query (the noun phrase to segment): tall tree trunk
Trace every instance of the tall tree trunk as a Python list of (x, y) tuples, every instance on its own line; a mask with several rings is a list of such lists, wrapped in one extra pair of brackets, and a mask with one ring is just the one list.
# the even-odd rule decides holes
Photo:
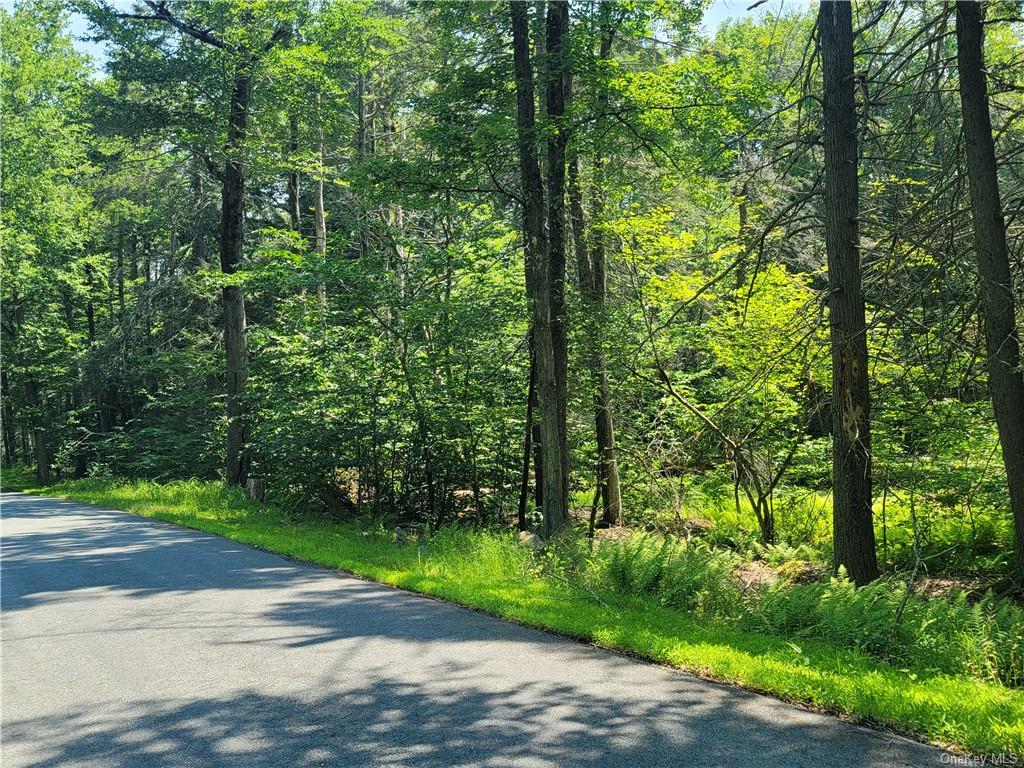
[(193, 232), (191, 248), (191, 258), (193, 266), (198, 268), (206, 263), (206, 198), (203, 181), (203, 170), (198, 156), (194, 152), (191, 183), (193, 196)]
[(521, 480), (517, 519), (519, 531), (528, 531), (528, 521), (527, 512), (529, 493), (529, 474), (533, 444), (534, 419), (533, 412), (535, 393), (536, 374), (531, 344), (529, 379), (526, 408), (522, 462)]
[[(595, 337), (593, 346), (598, 377), (595, 383), (596, 411), (596, 434), (599, 451), (599, 472), (602, 484), (601, 493), (603, 522), (609, 525), (621, 525), (623, 521), (622, 503), (606, 362), (604, 354), (604, 327), (602, 321), (607, 297), (606, 240), (601, 230), (591, 231), (588, 236), (584, 226), (583, 242), (589, 246), (595, 307), (600, 320), (594, 324)], [(605, 181), (604, 176), (605, 156), (598, 146), (594, 152), (594, 181), (591, 197), (593, 220), (599, 224), (603, 223), (605, 207)], [(610, 59), (615, 32), (609, 3), (602, 3), (599, 12), (600, 38), (598, 57), (603, 62)], [(602, 87), (598, 94), (598, 112), (601, 116), (606, 111), (609, 98), (607, 87)], [(599, 133), (604, 119), (599, 116), (597, 124)], [(582, 189), (580, 189), (580, 201), (582, 214)]]
[(90, 349), (95, 347), (96, 343), (96, 329), (95, 318), (94, 295), (94, 271), (92, 265), (87, 263), (85, 268), (87, 291), (87, 303), (86, 310), (87, 326), (89, 345)]
[(118, 314), (118, 321), (123, 324), (124, 320), (125, 306), (125, 276), (124, 272), (125, 252), (125, 236), (119, 224), (118, 244), (117, 251), (117, 276)]
[(549, 0), (546, 24), (546, 109), (549, 122), (547, 153), (548, 194), (547, 199), (548, 251), (548, 278), (550, 287), (552, 347), (554, 356), (559, 437), (558, 446), (562, 485), (561, 499), (566, 519), (568, 515), (569, 479), (569, 456), (567, 434), (567, 376), (568, 358), (565, 298), (566, 256), (566, 224), (565, 207), (567, 127), (564, 123), (570, 67), (568, 30), (569, 24), (569, 8), (567, 0)]
[[(361, 164), (369, 157), (368, 142), (368, 124), (366, 110), (366, 79), (364, 74), (360, 73), (357, 78), (356, 91), (356, 110), (357, 122), (355, 135), (357, 162)], [(360, 211), (359, 217), (358, 238), (359, 258), (365, 260), (369, 251), (369, 238), (367, 218), (364, 211)]]
[(552, 333), (552, 306), (547, 237), (545, 226), (544, 188), (536, 150), (536, 129), (533, 74), (530, 58), (527, 4), (513, 0), (510, 4), (513, 38), (513, 55), (515, 71), (517, 114), (517, 134), (522, 186), (524, 249), (526, 265), (526, 283), (531, 314), (537, 375), (536, 390), (543, 463), (542, 470), (543, 480), (542, 535), (551, 536), (567, 521), (567, 502), (561, 462), (557, 372)]
[[(314, 239), (315, 251), (319, 258), (318, 266), (321, 270), (325, 268), (326, 250), (326, 228), (324, 198), (324, 143), (322, 123), (320, 115), (320, 98), (318, 94), (317, 98), (318, 142), (317, 146), (318, 158), (317, 172), (314, 183), (313, 195), (314, 199)], [(326, 289), (325, 284), (321, 278), (316, 285), (316, 294), (321, 315), (321, 323), (325, 320), (324, 315), (326, 307)]]
[(958, 51), (959, 85), (980, 290), (980, 305), (984, 323), (988, 361), (989, 384), (1008, 482), (1015, 531), (1016, 581), (1024, 586), (1024, 375), (1021, 370), (1020, 344), (1015, 315), (1014, 297), (1005, 226), (1001, 204), (984, 65), (982, 7), (979, 2), (956, 2), (956, 32)]
[(740, 259), (735, 268), (735, 286), (737, 291), (745, 287), (747, 279), (746, 265), (749, 254), (749, 240), (750, 234), (748, 200), (748, 189), (746, 181), (742, 186), (735, 189), (734, 194), (738, 196), (738, 225), (738, 242), (744, 253), (744, 258)]
[(0, 370), (0, 396), (4, 400), (1, 412), (2, 418), (2, 427), (4, 458), (5, 463), (9, 466), (17, 462), (18, 456), (16, 431), (14, 423), (14, 412), (12, 398), (10, 390), (10, 379), (6, 370)]
[(32, 433), (32, 442), (34, 450), (35, 462), (36, 470), (35, 474), (36, 480), (39, 484), (47, 485), (51, 481), (50, 460), (46, 437), (46, 430), (41, 427), (34, 427)]
[[(245, 453), (248, 434), (244, 400), (247, 375), (246, 313), (242, 288), (240, 284), (227, 284), (222, 289), (226, 369), (227, 401), (226, 481), (228, 485), (246, 485), (249, 460)], [(242, 260), (243, 249), (245, 180), (242, 155), (247, 129), (252, 90), (252, 78), (247, 66), (239, 64), (235, 73), (230, 109), (227, 149), (228, 155), (223, 176), (220, 258), (222, 272), (226, 275), (235, 274)]]
[(40, 394), (38, 386), (32, 376), (28, 375), (25, 380), (26, 400), (32, 412), (32, 426), (31, 431), (32, 443), (35, 466), (35, 476), (38, 483), (47, 484), (51, 481), (50, 464), (50, 457), (47, 442), (46, 420), (44, 411), (45, 407)]
[[(91, 265), (87, 264), (86, 269), (88, 299), (86, 311), (89, 345), (90, 352), (96, 349), (96, 331), (94, 299), (95, 288), (94, 271)], [(104, 400), (104, 390), (99, 377), (90, 377), (91, 381), (86, 380), (86, 384), (93, 389), (92, 395), (96, 408), (95, 415), (96, 430), (102, 434), (104, 425), (103, 415), (106, 407)]]
[(133, 282), (139, 278), (138, 263), (138, 235), (134, 232), (130, 232), (128, 236), (127, 252), (128, 264), (128, 281)]
[[(74, 368), (70, 391), (65, 394), (64, 403), (66, 412), (74, 414), (80, 432), (87, 432), (87, 425), (82, 417), (81, 407), (83, 402), (83, 379), (80, 361)], [(78, 331), (72, 292), (68, 290), (61, 290), (62, 300), (67, 330), (73, 334)], [(77, 440), (74, 444), (75, 453), (74, 457), (75, 465), (73, 472), (74, 478), (80, 478), (86, 475), (88, 459), (84, 440)], [(90, 287), (89, 296), (89, 308), (91, 312), (91, 267), (87, 267), (87, 273)], [(50, 454), (51, 450), (48, 445), (46, 452), (48, 458), (52, 458)], [(92, 331), (94, 336), (94, 327)]]
[[(602, 523), (607, 526), (621, 525), (623, 521), (621, 495), (618, 473), (610, 395), (603, 345), (602, 319), (606, 290), (604, 270), (603, 247), (595, 248), (592, 253), (588, 246), (578, 158), (573, 158), (568, 171), (568, 191), (580, 290), (588, 315), (586, 322), (589, 365), (594, 404), (597, 448), (597, 479), (602, 506)], [(597, 256), (600, 256), (600, 270), (596, 269)]]
[(833, 373), (833, 523), (835, 567), (843, 566), (856, 584), (864, 584), (878, 577), (872, 513), (870, 434), (870, 415), (864, 294), (862, 288), (859, 251), (857, 153), (852, 11), (850, 2), (820, 2), (818, 22), (822, 53), (825, 185), (825, 228), (829, 281), (830, 326)]
[[(287, 194), (288, 210), (290, 225), (293, 231), (300, 232), (300, 183), (298, 170), (292, 166), (287, 179)], [(296, 115), (289, 115), (289, 140), (288, 144), (289, 154), (289, 165), (294, 164), (299, 145), (298, 132), (298, 120)]]

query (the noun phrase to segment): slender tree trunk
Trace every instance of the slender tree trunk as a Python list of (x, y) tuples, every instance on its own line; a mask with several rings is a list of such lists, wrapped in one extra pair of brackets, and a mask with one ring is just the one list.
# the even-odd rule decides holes
[(823, 63), (823, 95), (826, 231), (829, 283), (830, 328), (833, 372), (833, 522), (835, 567), (844, 566), (855, 583), (864, 584), (878, 577), (872, 514), (869, 388), (864, 295), (862, 290), (859, 249), (857, 151), (852, 12), (851, 3), (825, 1), (820, 3), (818, 21)]
[[(589, 364), (595, 414), (599, 495), (602, 501), (602, 523), (609, 526), (622, 525), (622, 508), (608, 379), (603, 348), (602, 317), (606, 290), (603, 259), (603, 248), (595, 248), (592, 254), (588, 246), (578, 158), (574, 158), (569, 166), (568, 190), (580, 289), (588, 314), (586, 325), (588, 330)], [(598, 254), (600, 258), (600, 282), (596, 268)]]
[(2, 416), (2, 426), (4, 457), (5, 463), (9, 466), (17, 462), (18, 456), (16, 431), (14, 423), (14, 412), (10, 389), (10, 379), (6, 370), (1, 370), (0, 375), (0, 395), (3, 399)]
[(980, 290), (980, 305), (984, 323), (988, 361), (989, 384), (1008, 482), (1015, 531), (1016, 581), (1024, 586), (1024, 375), (1021, 370), (1020, 341), (1017, 327), (1005, 224), (1002, 211), (984, 65), (982, 7), (979, 2), (956, 2), (956, 32), (958, 51), (959, 85)]
[[(745, 184), (734, 193), (739, 196), (738, 211), (739, 224), (738, 233), (738, 240), (744, 251), (749, 251), (749, 215), (747, 195), (747, 185)], [(746, 268), (748, 259), (744, 258), (740, 260), (735, 269), (735, 286), (738, 291), (746, 285), (747, 275)]]
[(37, 385), (34, 379), (29, 375), (25, 381), (26, 401), (33, 413), (32, 418), (33, 422), (31, 430), (33, 454), (35, 465), (35, 474), (37, 482), (41, 484), (48, 484), (51, 478), (50, 465), (50, 458), (47, 443), (47, 433), (45, 424), (44, 405)]
[[(591, 262), (595, 307), (599, 317), (594, 326), (596, 337), (594, 341), (595, 362), (598, 378), (595, 384), (596, 410), (596, 434), (599, 450), (599, 472), (602, 484), (601, 493), (603, 522), (609, 525), (621, 525), (623, 521), (622, 503), (607, 369), (604, 351), (604, 334), (603, 317), (607, 298), (606, 242), (602, 230), (591, 231), (589, 239), (584, 226), (584, 243), (590, 243), (589, 252)], [(605, 157), (599, 147), (594, 152), (594, 183), (591, 197), (593, 218), (599, 225), (603, 222), (605, 209), (604, 175)], [(615, 32), (609, 3), (603, 3), (599, 9), (600, 41), (598, 57), (601, 62), (610, 59)], [(606, 88), (602, 88), (598, 95), (598, 113), (604, 114), (610, 97)], [(598, 129), (602, 124), (604, 119), (598, 118)], [(582, 211), (582, 189), (580, 193)]]
[(96, 346), (96, 330), (94, 300), (94, 271), (91, 264), (87, 264), (85, 270), (86, 274), (87, 296), (88, 296), (86, 310), (88, 337), (90, 349)]
[(567, 507), (561, 462), (557, 370), (552, 334), (552, 306), (547, 237), (544, 222), (544, 189), (536, 149), (536, 131), (533, 74), (529, 48), (529, 29), (526, 3), (512, 1), (509, 5), (512, 23), (517, 109), (517, 132), (523, 199), (523, 226), (527, 292), (531, 308), (532, 328), (537, 374), (536, 390), (543, 463), (543, 512), (542, 535), (546, 537), (555, 533), (567, 520)]
[[(244, 402), (247, 374), (246, 312), (242, 287), (238, 284), (228, 284), (222, 290), (226, 369), (227, 403), (226, 481), (228, 485), (246, 485), (249, 460), (245, 453), (248, 431)], [(247, 67), (240, 65), (235, 73), (230, 110), (227, 150), (228, 155), (223, 176), (220, 258), (222, 272), (226, 275), (234, 274), (240, 265), (243, 253), (245, 179), (242, 152), (247, 131), (253, 81)]]
[(124, 272), (125, 240), (124, 233), (119, 230), (117, 256), (117, 284), (118, 306), (118, 321), (123, 324), (125, 309), (125, 279)]
[[(357, 78), (356, 89), (356, 108), (357, 122), (355, 135), (357, 160), (360, 164), (366, 161), (369, 155), (368, 144), (368, 130), (366, 108), (366, 79), (364, 74), (360, 73)], [(360, 212), (360, 218), (358, 232), (358, 243), (360, 259), (365, 259), (369, 251), (369, 235), (365, 212)]]
[[(96, 331), (94, 297), (95, 288), (94, 271), (91, 265), (87, 265), (86, 270), (88, 299), (86, 311), (89, 345), (89, 350), (96, 350)], [(105, 411), (104, 390), (98, 378), (86, 382), (87, 386), (93, 390), (91, 394), (95, 404), (95, 422), (97, 431), (102, 434), (104, 425), (103, 416)]]
[(127, 247), (128, 269), (128, 280), (132, 282), (136, 281), (139, 277), (138, 266), (138, 237), (134, 232), (130, 232), (128, 238)]
[[(289, 219), (292, 230), (298, 233), (301, 232), (300, 225), (300, 182), (298, 170), (292, 167), (287, 177), (287, 198)], [(296, 115), (289, 115), (289, 139), (288, 144), (290, 165), (295, 162), (295, 156), (299, 149), (298, 128), (298, 120)]]
[[(319, 258), (319, 269), (325, 268), (326, 251), (326, 228), (324, 198), (324, 146), (323, 131), (319, 113), (320, 99), (318, 94), (317, 100), (318, 138), (317, 150), (318, 154), (318, 167), (313, 189), (314, 205), (314, 239), (315, 251)], [(326, 307), (326, 285), (321, 279), (316, 285), (316, 294), (321, 315), (321, 323), (325, 320), (324, 315)]]
[(523, 531), (528, 530), (527, 510), (529, 494), (529, 480), (534, 424), (533, 410), (535, 395), (535, 383), (536, 377), (531, 344), (529, 376), (525, 421), (520, 492), (518, 503), (518, 530)]
[(564, 515), (568, 518), (569, 476), (570, 471), (567, 432), (567, 370), (568, 366), (567, 323), (565, 303), (566, 253), (566, 220), (565, 211), (567, 126), (563, 124), (566, 108), (568, 79), (570, 71), (568, 30), (569, 24), (568, 0), (549, 0), (546, 24), (546, 109), (549, 123), (547, 150), (548, 193), (547, 200), (548, 246), (548, 279), (550, 287), (552, 348), (554, 357), (559, 437), (558, 446), (562, 485), (561, 499)]
[(194, 155), (191, 181), (193, 197), (193, 234), (191, 248), (191, 255), (192, 263), (196, 268), (204, 265), (206, 261), (206, 196), (203, 181), (203, 171), (200, 160)]

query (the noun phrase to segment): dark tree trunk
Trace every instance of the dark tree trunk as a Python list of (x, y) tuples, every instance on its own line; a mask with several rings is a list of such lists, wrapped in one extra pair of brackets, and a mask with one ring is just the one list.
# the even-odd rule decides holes
[[(288, 211), (290, 224), (293, 231), (299, 233), (301, 221), (300, 214), (300, 181), (298, 172), (293, 166), (288, 175), (287, 184)], [(298, 118), (294, 115), (289, 115), (289, 140), (288, 147), (290, 155), (288, 164), (294, 164), (299, 145), (298, 134)]]
[(41, 484), (48, 484), (51, 478), (50, 467), (50, 457), (47, 444), (47, 433), (45, 423), (44, 406), (37, 384), (32, 377), (28, 376), (25, 381), (25, 387), (26, 401), (32, 412), (32, 426), (31, 431), (33, 455), (35, 466), (35, 474), (37, 482)]
[(844, 567), (852, 580), (861, 585), (878, 577), (872, 512), (869, 395), (865, 311), (859, 256), (857, 154), (852, 8), (849, 2), (820, 2), (818, 22), (822, 53), (825, 185), (825, 230), (828, 260), (830, 325), (833, 377), (833, 503), (834, 565)]
[[(91, 265), (86, 265), (88, 299), (86, 312), (89, 343), (90, 350), (94, 350), (96, 346), (96, 330), (94, 300), (95, 283), (94, 278), (94, 271)], [(94, 415), (97, 431), (103, 433), (103, 414), (105, 409), (104, 398), (104, 392), (99, 380), (89, 377), (93, 381), (86, 381), (86, 385), (92, 388), (92, 397), (95, 403), (96, 410)]]
[(1008, 482), (1015, 532), (1016, 580), (1024, 586), (1024, 375), (1021, 371), (1020, 342), (1015, 317), (1014, 296), (1004, 220), (1002, 212), (984, 66), (982, 6), (979, 2), (956, 2), (956, 33), (958, 48), (959, 85), (980, 290), (980, 305), (984, 323), (988, 361), (989, 384)]
[(578, 158), (574, 158), (569, 167), (568, 186), (571, 216), (581, 295), (589, 315), (586, 322), (587, 330), (588, 359), (595, 412), (597, 451), (597, 478), (599, 494), (602, 501), (602, 523), (607, 526), (621, 525), (623, 521), (610, 395), (603, 345), (602, 320), (606, 290), (603, 247), (588, 248), (586, 227)]
[(561, 499), (566, 519), (568, 514), (569, 455), (567, 433), (567, 370), (568, 364), (567, 323), (565, 303), (566, 251), (566, 219), (565, 212), (567, 127), (564, 123), (570, 67), (568, 30), (569, 24), (569, 8), (567, 0), (549, 0), (546, 22), (546, 112), (550, 123), (547, 146), (547, 172), (548, 276), (551, 298), (551, 331), (555, 370), (559, 441), (558, 446), (562, 485)]
[[(248, 458), (245, 453), (248, 431), (244, 402), (247, 374), (246, 316), (243, 291), (239, 284), (230, 284), (222, 288), (226, 371), (227, 403), (226, 481), (228, 485), (245, 485), (248, 474)], [(220, 259), (222, 272), (227, 275), (235, 273), (240, 265), (243, 253), (244, 203), (245, 185), (243, 160), (241, 156), (247, 131), (252, 89), (252, 79), (247, 67), (240, 65), (236, 71), (231, 99), (227, 148), (228, 155), (223, 176), (222, 197)]]
[(32, 434), (32, 440), (34, 451), (36, 471), (35, 476), (38, 483), (43, 485), (47, 484), (51, 481), (50, 460), (46, 437), (46, 430), (41, 427), (34, 427)]
[(4, 458), (5, 463), (9, 466), (17, 462), (18, 456), (16, 431), (14, 423), (14, 412), (10, 389), (10, 381), (7, 371), (0, 371), (0, 395), (3, 399), (2, 416), (2, 427)]
[(513, 54), (516, 84), (517, 132), (523, 204), (523, 225), (527, 291), (530, 305), (537, 375), (536, 390), (542, 452), (543, 502), (542, 536), (548, 537), (560, 529), (567, 519), (567, 503), (560, 448), (562, 431), (559, 426), (558, 381), (555, 352), (552, 335), (552, 290), (548, 265), (548, 246), (545, 225), (544, 189), (536, 149), (536, 126), (532, 64), (530, 60), (527, 7), (525, 3), (512, 1), (510, 5), (513, 37)]

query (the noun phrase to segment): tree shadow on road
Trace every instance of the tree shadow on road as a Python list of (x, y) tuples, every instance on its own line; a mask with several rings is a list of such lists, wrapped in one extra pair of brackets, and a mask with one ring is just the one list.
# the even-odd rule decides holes
[[(462, 680), (419, 684), (383, 678), (369, 685), (308, 696), (271, 696), (249, 690), (230, 697), (181, 701), (144, 701), (131, 704), (130, 711), (114, 707), (79, 711), (58, 717), (10, 722), (4, 728), (6, 765), (85, 766), (144, 768), (291, 766), (416, 766), (569, 766), (614, 768), (618, 766), (737, 766), (863, 768), (867, 766), (939, 765), (939, 755), (916, 745), (837, 724), (810, 713), (799, 713), (788, 723), (775, 722), (749, 710), (749, 696), (726, 688), (709, 699), (694, 689), (672, 701), (633, 699), (628, 708), (619, 697), (589, 698), (576, 686), (535, 682), (514, 689), (496, 690), (471, 686)], [(31, 742), (37, 747), (22, 763), (22, 748)]]
[[(324, 572), (214, 536), (157, 521), (143, 521), (130, 514), (16, 494), (3, 494), (4, 534), (2, 544), (4, 587), (2, 598), (4, 611), (14, 611), (64, 599), (84, 599), (83, 590), (111, 590), (140, 597), (158, 593), (177, 592), (197, 593), (204, 590), (277, 588), (322, 579)], [(20, 526), (20, 520), (31, 520), (30, 525)]]

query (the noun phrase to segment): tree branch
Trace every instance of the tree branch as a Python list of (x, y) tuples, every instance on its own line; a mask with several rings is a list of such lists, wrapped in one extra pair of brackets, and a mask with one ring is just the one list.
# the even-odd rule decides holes
[(230, 45), (212, 32), (212, 30), (204, 29), (192, 23), (176, 18), (166, 7), (166, 2), (154, 2), (154, 0), (144, 0), (145, 4), (153, 10), (156, 19), (164, 21), (192, 38), (223, 50), (234, 51), (239, 50), (234, 46)]

